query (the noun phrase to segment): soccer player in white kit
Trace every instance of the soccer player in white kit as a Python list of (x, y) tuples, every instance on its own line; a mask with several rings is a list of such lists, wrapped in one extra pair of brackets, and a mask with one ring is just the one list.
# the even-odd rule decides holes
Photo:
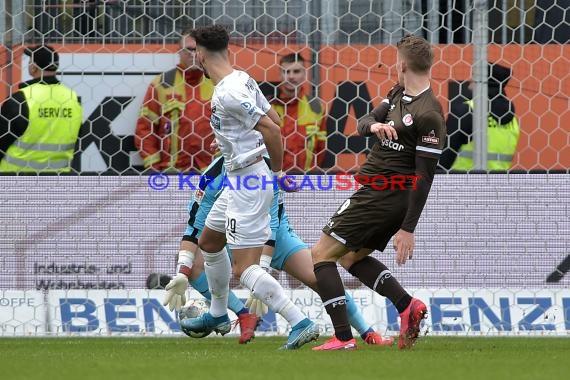
[[(203, 253), (205, 271), (212, 296), (210, 310), (199, 318), (183, 319), (180, 324), (183, 329), (194, 332), (207, 332), (214, 331), (223, 335), (230, 331), (231, 326), (227, 311), (229, 284), (232, 267), (225, 247), (226, 242), (232, 250), (234, 261), (234, 274), (240, 278), (240, 283), (251, 291), (253, 295), (286, 319), (292, 328), (285, 349), (295, 349), (319, 337), (319, 329), (290, 300), (279, 283), (259, 265), (262, 248), (270, 236), (270, 208), (273, 197), (273, 185), (284, 182), (284, 190), (292, 190), (282, 173), (283, 147), (278, 116), (261, 92), (255, 80), (246, 73), (233, 68), (229, 60), (229, 32), (219, 24), (195, 29), (189, 34), (196, 40), (196, 59), (215, 86), (211, 102), (212, 113), (211, 122), (219, 149), (224, 158), (224, 163), (227, 174), (227, 186), (214, 204), (206, 220), (205, 227), (197, 243)], [(179, 257), (177, 274), (167, 290), (174, 294), (185, 293), (188, 282), (185, 272), (192, 266), (191, 258)], [(266, 152), (270, 155), (271, 171), (262, 157)]]

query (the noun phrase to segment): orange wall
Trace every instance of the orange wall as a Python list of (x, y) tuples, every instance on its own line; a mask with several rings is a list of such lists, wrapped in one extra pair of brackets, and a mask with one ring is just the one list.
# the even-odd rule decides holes
[[(521, 127), (521, 135), (513, 168), (526, 169), (543, 169), (570, 168), (570, 121), (570, 45), (510, 45), (508, 46), (490, 46), (488, 53), (489, 60), (512, 67), (513, 76), (506, 89), (507, 94), (512, 98)], [(396, 76), (392, 69), (395, 63), (395, 49), (391, 47), (349, 47), (337, 48), (331, 47), (323, 50), (323, 94), (325, 99), (334, 96), (334, 83), (350, 78), (355, 81), (365, 81), (375, 104), (386, 94)], [(432, 73), (432, 85), (446, 111), (448, 110), (447, 91), (447, 81), (451, 79), (458, 80), (468, 80), (471, 75), (472, 50), (471, 46), (441, 45), (435, 49), (435, 63)], [(377, 67), (380, 61), (383, 67)]]
[[(570, 45), (490, 45), (488, 52), (489, 60), (512, 67), (513, 76), (506, 89), (508, 95), (513, 99), (522, 130), (514, 167), (520, 169), (570, 169), (570, 111)], [(365, 83), (375, 106), (394, 83), (395, 47), (385, 45), (360, 46), (326, 46), (317, 54), (320, 67), (320, 96), (329, 107), (335, 95), (338, 83), (348, 80)], [(236, 66), (247, 70), (258, 81), (278, 81), (280, 76), (278, 66), (279, 56), (298, 50), (307, 59), (311, 59), (311, 51), (307, 46), (275, 45), (264, 45), (232, 46), (232, 57)], [(447, 93), (449, 80), (468, 80), (471, 74), (472, 47), (468, 45), (438, 45), (435, 49), (435, 63), (432, 73), (432, 85), (446, 112), (448, 108)], [(177, 47), (173, 45), (161, 46), (149, 45), (54, 45), (60, 53), (83, 52), (175, 52)], [(5, 51), (0, 47), (0, 57), (2, 57), (0, 98), (4, 98), (8, 91), (7, 82), (9, 78), (7, 71)], [(21, 69), (19, 65), (22, 49), (15, 49), (16, 63), (11, 67), (12, 83), (19, 82)], [(351, 114), (345, 133), (355, 133), (356, 119)]]

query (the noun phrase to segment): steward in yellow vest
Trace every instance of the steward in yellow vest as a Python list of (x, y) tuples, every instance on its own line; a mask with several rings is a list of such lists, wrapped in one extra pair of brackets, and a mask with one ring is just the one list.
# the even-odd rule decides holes
[[(490, 76), (488, 82), (489, 110), (487, 136), (487, 170), (509, 170), (512, 165), (513, 155), (515, 154), (520, 134), (520, 129), (518, 121), (515, 115), (514, 105), (506, 96), (504, 88), (511, 76), (511, 69), (497, 64), (492, 64), (489, 68)], [(474, 105), (471, 99), (472, 95), (468, 94), (468, 100), (452, 100), (447, 122), (449, 145), (442, 155), (439, 165), (446, 169), (461, 171), (466, 171), (474, 169), (474, 144), (472, 140), (473, 126), (473, 109)]]
[(0, 112), (0, 173), (12, 172), (61, 173), (70, 172), (76, 143), (82, 122), (82, 108), (75, 92), (61, 83), (55, 76), (59, 60), (56, 52), (50, 47), (44, 45), (25, 50), (30, 57), (29, 71), (33, 79), (21, 84), (18, 91), (3, 103)]
[[(510, 121), (504, 124), (499, 124), (498, 120), (491, 114), (488, 116), (487, 143), (487, 170), (507, 170), (511, 168), (512, 164), (513, 156), (516, 150), (520, 134), (520, 130), (517, 118), (513, 117)], [(451, 169), (461, 171), (467, 171), (474, 168), (474, 144), (472, 140), (470, 142), (461, 146), (459, 153)], [(473, 107), (473, 101), (471, 100), (466, 102), (471, 110)]]

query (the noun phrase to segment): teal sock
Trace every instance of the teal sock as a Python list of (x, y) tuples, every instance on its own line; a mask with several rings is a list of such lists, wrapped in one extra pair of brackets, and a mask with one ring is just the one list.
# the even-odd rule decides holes
[(190, 285), (196, 290), (203, 295), (206, 299), (211, 300), (211, 294), (209, 291), (209, 286), (207, 280), (207, 278), (205, 272), (203, 272), (194, 280), (189, 280)]
[[(203, 272), (194, 280), (189, 280), (190, 285), (205, 297), (209, 300), (211, 300), (211, 295), (205, 272)], [(228, 308), (238, 315), (238, 316), (243, 313), (248, 313), (249, 311), (245, 306), (241, 300), (230, 290), (229, 294), (228, 303)]]
[(358, 333), (362, 336), (366, 336), (367, 333), (372, 330), (370, 326), (366, 323), (361, 313), (355, 303), (353, 299), (349, 293), (345, 291), (346, 303), (348, 318), (348, 320), (351, 326), (356, 329)]
[(228, 308), (234, 312), (238, 316), (243, 313), (247, 313), (249, 312), (242, 301), (230, 290), (229, 294), (228, 303)]

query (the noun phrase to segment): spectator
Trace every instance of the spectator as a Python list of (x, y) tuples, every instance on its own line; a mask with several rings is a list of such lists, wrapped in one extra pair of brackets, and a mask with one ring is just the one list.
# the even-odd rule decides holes
[(76, 93), (70, 88), (64, 85), (55, 77), (59, 64), (59, 54), (49, 45), (38, 45), (26, 49), (24, 53), (30, 57), (28, 71), (32, 79), (20, 84), (19, 89), (3, 103), (0, 109), (0, 172), (10, 172), (63, 173), (71, 171), (71, 164), (82, 121), (82, 108)]
[(206, 168), (212, 160), (212, 155), (209, 151), (209, 146), (213, 139), (213, 135), (209, 122), (211, 112), (209, 103), (213, 90), (212, 82), (204, 76), (203, 72), (197, 65), (195, 60), (196, 42), (189, 34), (189, 30), (185, 30), (182, 34), (179, 44), (180, 48), (178, 53), (180, 58), (178, 65), (174, 68), (157, 76), (148, 87), (136, 126), (135, 143), (144, 161), (144, 167), (153, 171), (179, 171), (183, 172), (200, 171)]
[(282, 77), (282, 82), (279, 87), (278, 96), (270, 103), (280, 117), (282, 133), (284, 137), (284, 156), (283, 169), (289, 173), (314, 171), (320, 167), (325, 156), (326, 128), (323, 115), (323, 107), (320, 101), (309, 96), (304, 86), (307, 78), (304, 58), (298, 53), (291, 53), (281, 58), (280, 62)]
[[(487, 170), (509, 170), (512, 165), (512, 159), (517, 147), (520, 131), (513, 104), (506, 95), (504, 89), (511, 76), (511, 69), (495, 63), (490, 65), (489, 70), (488, 90), (489, 102), (487, 157)], [(474, 169), (473, 153), (474, 145), (472, 140), (473, 126), (473, 102), (472, 97), (473, 85), (471, 81), (466, 100), (452, 101), (450, 113), (447, 120), (447, 133), (449, 137), (449, 145), (441, 157), (440, 164), (443, 168), (464, 171)]]

